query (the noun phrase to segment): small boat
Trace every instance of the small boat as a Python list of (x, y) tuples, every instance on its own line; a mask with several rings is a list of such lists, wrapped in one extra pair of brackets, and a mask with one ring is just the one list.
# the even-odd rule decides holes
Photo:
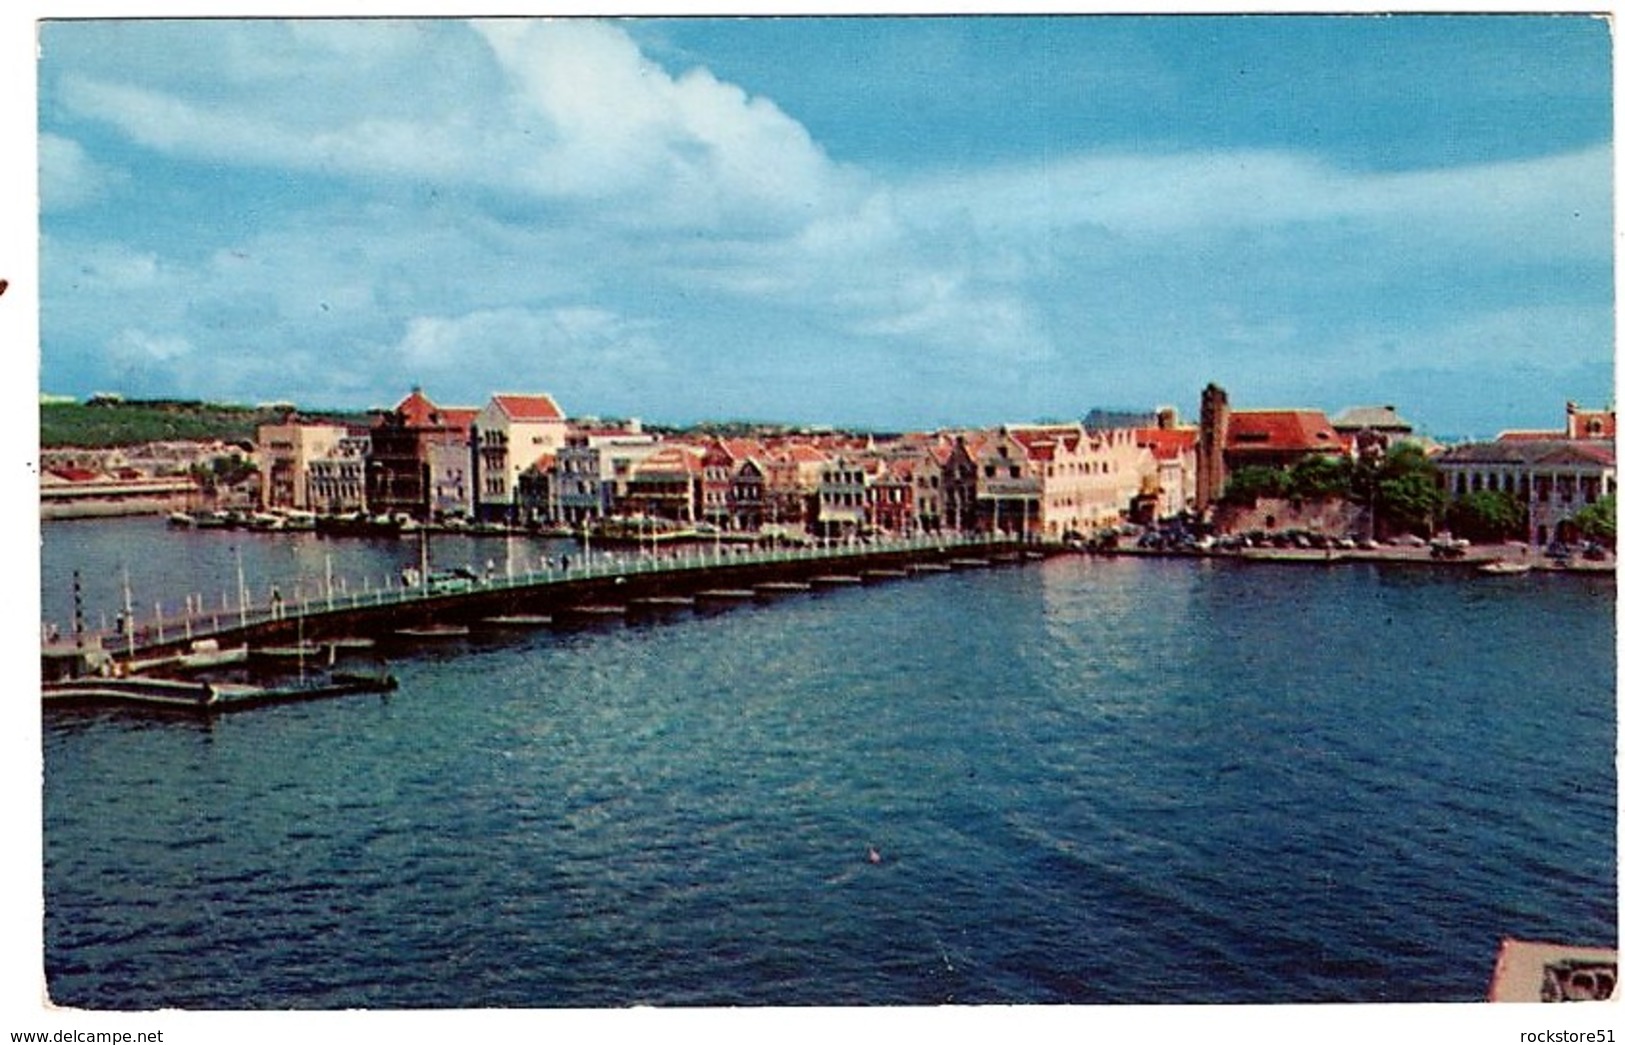
[(324, 652), (322, 646), (305, 643), (291, 646), (269, 646), (250, 648), (248, 655), (250, 659), (262, 659), (281, 660), (307, 658), (314, 659)]
[(246, 645), (229, 648), (221, 648), (217, 640), (211, 639), (193, 641), (189, 652), (179, 655), (179, 665), (185, 668), (205, 668), (241, 663), (249, 659), (249, 650)]
[(200, 529), (227, 529), (234, 528), (239, 522), (238, 515), (223, 509), (197, 515), (194, 519), (195, 526)]
[(506, 614), (483, 618), (482, 623), (498, 627), (513, 627), (518, 628), (542, 626), (552, 624), (552, 619), (549, 615), (531, 614)]
[(463, 637), (470, 635), (470, 630), (467, 626), (461, 625), (442, 624), (438, 625), (431, 625), (412, 626), (396, 629), (395, 634), (401, 637), (419, 639), (433, 639)]
[(189, 528), (196, 525), (197, 519), (189, 513), (182, 511), (174, 511), (168, 517), (168, 524), (173, 527), (182, 528)]
[(282, 529), (306, 532), (317, 530), (317, 515), (313, 512), (302, 510), (287, 510), (282, 517)]
[(1502, 559), (1488, 562), (1478, 566), (1478, 573), (1489, 575), (1513, 575), (1527, 573), (1532, 569), (1532, 564), (1525, 562), (1516, 562)]

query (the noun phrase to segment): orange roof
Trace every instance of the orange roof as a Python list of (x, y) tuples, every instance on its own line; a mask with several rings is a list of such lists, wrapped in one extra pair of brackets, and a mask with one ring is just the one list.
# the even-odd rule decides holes
[(722, 445), (731, 457), (737, 460), (748, 458), (759, 458), (765, 455), (765, 446), (758, 440), (746, 438), (737, 438), (720, 440)]
[(1346, 445), (1321, 410), (1246, 410), (1231, 412), (1225, 450), (1229, 452), (1248, 452), (1343, 453)]
[(419, 389), (415, 389), (397, 405), (394, 412), (400, 416), (404, 425), (411, 428), (432, 428), (436, 427), (460, 429), (466, 431), (473, 423), (478, 413), (477, 408), (459, 407), (438, 407)]
[(1194, 429), (1178, 429), (1141, 428), (1135, 430), (1135, 439), (1138, 446), (1150, 449), (1157, 460), (1173, 460), (1185, 453), (1194, 450), (1197, 442), (1198, 432)]
[(828, 459), (827, 455), (817, 447), (801, 443), (795, 443), (785, 448), (781, 453), (781, 458), (797, 464), (805, 464), (822, 463)]
[(512, 420), (519, 421), (541, 421), (564, 420), (565, 415), (550, 395), (527, 395), (500, 394), (492, 396), (492, 402)]
[(433, 417), (438, 413), (438, 409), (418, 388), (414, 388), (411, 393), (396, 406), (395, 413), (399, 414), (406, 425), (412, 427), (429, 427), (435, 423)]
[(640, 475), (654, 473), (678, 471), (698, 474), (702, 469), (703, 454), (695, 448), (677, 444), (669, 444), (645, 458), (635, 466), (635, 474)]

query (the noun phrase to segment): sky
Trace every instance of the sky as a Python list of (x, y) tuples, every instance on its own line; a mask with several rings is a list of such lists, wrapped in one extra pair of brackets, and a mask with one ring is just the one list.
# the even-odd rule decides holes
[(1080, 418), (1094, 407), (1196, 410), (1202, 386), (1217, 381), (1237, 408), (1389, 404), (1430, 435), (1488, 437), (1505, 428), (1560, 427), (1567, 399), (1598, 407), (1614, 400), (1614, 314), (1611, 42), (1606, 22), (1582, 15), (1148, 16), (307, 20), (46, 20), (38, 30), (40, 391), (356, 408), (393, 405), (416, 385), (441, 404), (480, 406), (495, 392), (551, 392), (567, 412), (674, 424), (737, 418), (897, 429)]

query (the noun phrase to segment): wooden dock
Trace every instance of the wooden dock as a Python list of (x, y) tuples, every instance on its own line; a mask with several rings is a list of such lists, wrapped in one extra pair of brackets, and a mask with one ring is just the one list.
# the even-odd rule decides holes
[(118, 706), (200, 713), (219, 713), (285, 703), (323, 699), (360, 693), (388, 692), (396, 688), (398, 682), (390, 675), (367, 676), (334, 672), (309, 680), (276, 685), (257, 685), (158, 678), (86, 678), (43, 684), (41, 697), (47, 706)]

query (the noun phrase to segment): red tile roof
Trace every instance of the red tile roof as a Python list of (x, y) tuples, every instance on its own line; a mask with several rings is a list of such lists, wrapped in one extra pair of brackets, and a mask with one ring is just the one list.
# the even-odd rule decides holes
[(415, 389), (400, 402), (393, 411), (400, 416), (404, 425), (411, 428), (452, 428), (466, 431), (473, 423), (478, 413), (478, 408), (462, 407), (438, 407), (419, 389)]
[(1553, 430), (1508, 430), (1498, 434), (1496, 441), (1505, 442), (1530, 442), (1560, 440), (1566, 438), (1565, 432)]
[(669, 444), (645, 458), (634, 467), (634, 475), (640, 475), (677, 472), (697, 474), (702, 471), (703, 454), (700, 450), (685, 445)]
[(1315, 410), (1239, 410), (1231, 413), (1225, 451), (1233, 453), (1259, 452), (1264, 453), (1343, 453), (1346, 445), (1323, 412)]
[(512, 420), (526, 422), (564, 420), (565, 415), (550, 395), (531, 395), (500, 394), (492, 396), (492, 401)]
[(419, 389), (415, 389), (396, 406), (395, 413), (400, 415), (404, 424), (411, 427), (429, 427), (435, 424), (434, 418), (438, 413), (438, 408)]
[(1135, 439), (1138, 446), (1150, 449), (1157, 460), (1173, 460), (1185, 453), (1193, 451), (1197, 442), (1198, 433), (1196, 429), (1177, 429), (1141, 428), (1135, 430)]

